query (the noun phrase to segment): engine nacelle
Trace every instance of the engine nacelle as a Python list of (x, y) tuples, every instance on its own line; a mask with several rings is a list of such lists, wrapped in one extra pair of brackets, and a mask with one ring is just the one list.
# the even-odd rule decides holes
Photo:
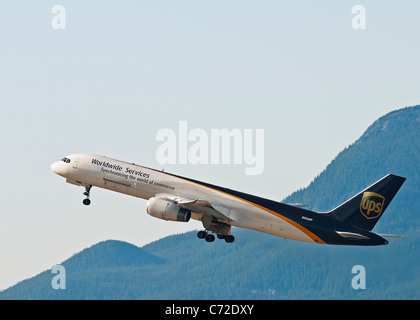
[(191, 211), (180, 207), (174, 203), (165, 200), (160, 198), (153, 197), (148, 200), (146, 209), (147, 213), (152, 216), (157, 218), (171, 221), (175, 221), (188, 222), (191, 217)]

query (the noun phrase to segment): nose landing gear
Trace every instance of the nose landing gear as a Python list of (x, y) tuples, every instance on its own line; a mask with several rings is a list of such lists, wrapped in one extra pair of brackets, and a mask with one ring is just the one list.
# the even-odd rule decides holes
[(86, 197), (87, 198), (83, 199), (83, 204), (86, 205), (90, 205), (91, 201), (89, 198), (90, 198), (90, 190), (92, 187), (92, 185), (86, 185), (85, 188), (85, 192), (83, 193)]

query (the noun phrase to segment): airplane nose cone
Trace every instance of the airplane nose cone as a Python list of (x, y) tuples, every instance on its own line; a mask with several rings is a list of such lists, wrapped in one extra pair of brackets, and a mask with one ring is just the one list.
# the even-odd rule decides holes
[(58, 162), (54, 162), (51, 166), (51, 170), (56, 173), (57, 173), (58, 167), (58, 165), (59, 167)]
[(51, 170), (55, 173), (61, 176), (64, 176), (65, 172), (63, 165), (65, 163), (61, 163), (59, 160), (58, 162), (54, 162), (51, 166)]

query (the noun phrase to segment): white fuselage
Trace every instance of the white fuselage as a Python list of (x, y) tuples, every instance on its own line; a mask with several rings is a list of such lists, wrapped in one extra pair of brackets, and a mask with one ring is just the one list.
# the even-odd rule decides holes
[[(122, 193), (147, 200), (160, 194), (168, 194), (184, 198), (205, 200), (210, 202), (215, 209), (231, 220), (230, 224), (234, 226), (251, 229), (286, 238), (309, 242), (317, 242), (317, 237), (290, 220), (278, 213), (236, 196), (211, 187), (211, 185), (205, 185), (180, 177), (160, 171), (138, 165), (101, 156), (86, 154), (74, 154), (67, 157), (71, 162), (58, 161), (51, 166), (54, 172), (66, 178), (67, 182), (82, 186), (90, 185)], [(201, 220), (201, 214), (192, 212), (192, 219)]]

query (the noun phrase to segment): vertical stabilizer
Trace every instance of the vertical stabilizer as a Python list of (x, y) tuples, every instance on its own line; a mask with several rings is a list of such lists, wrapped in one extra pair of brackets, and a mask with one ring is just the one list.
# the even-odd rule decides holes
[(406, 178), (390, 174), (389, 174), (342, 204), (327, 214), (339, 220), (344, 222), (366, 230), (371, 231), (382, 215), (406, 179)]

